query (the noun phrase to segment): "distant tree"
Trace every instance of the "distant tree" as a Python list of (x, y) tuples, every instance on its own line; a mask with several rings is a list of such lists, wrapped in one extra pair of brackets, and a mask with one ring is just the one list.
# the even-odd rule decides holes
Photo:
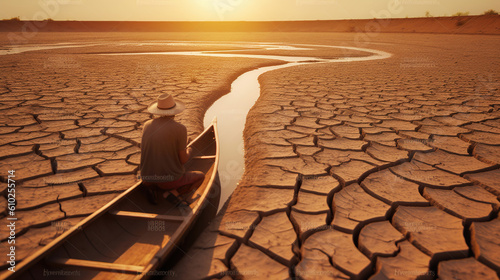
[(469, 14), (469, 12), (458, 12), (452, 15), (453, 16), (468, 16)]
[(17, 17), (9, 18), (11, 19), (5, 19), (8, 21), (20, 21), (20, 17), (18, 15)]
[(482, 14), (485, 15), (499, 15), (499, 13), (492, 9), (486, 11)]
[(425, 17), (433, 17), (428, 10), (427, 12), (426, 10)]

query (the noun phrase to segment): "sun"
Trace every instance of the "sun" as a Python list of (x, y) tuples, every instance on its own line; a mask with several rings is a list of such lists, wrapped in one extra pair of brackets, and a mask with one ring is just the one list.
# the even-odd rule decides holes
[(229, 16), (233, 15), (233, 17), (245, 1), (243, 0), (195, 0), (197, 8), (199, 11), (200, 15), (203, 15), (203, 17), (209, 16), (213, 19), (218, 20), (226, 20)]

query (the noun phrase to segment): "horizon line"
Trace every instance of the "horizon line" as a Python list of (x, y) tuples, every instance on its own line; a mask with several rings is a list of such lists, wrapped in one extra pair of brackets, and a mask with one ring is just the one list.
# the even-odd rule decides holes
[(307, 19), (285, 20), (237, 20), (233, 21), (217, 20), (192, 20), (176, 21), (166, 20), (162, 21), (158, 20), (150, 20), (152, 21), (144, 20), (82, 20), (72, 19), (56, 20), (52, 19), (34, 20), (23, 20), (18, 17), (7, 19), (0, 19), (0, 22), (41, 22), (45, 21), (52, 22), (133, 22), (156, 23), (177, 22), (181, 22), (185, 23), (192, 22), (199, 22), (222, 23), (232, 23), (236, 22), (247, 23), (253, 23), (276, 22), (321, 22), (334, 21), (357, 20), (380, 20), (403, 19), (417, 19), (424, 18), (424, 19), (441, 18), (471, 17), (492, 16), (500, 16), (500, 15), (489, 15), (481, 14), (479, 15), (467, 15), (433, 16), (425, 16), (405, 17), (383, 18), (356, 18), (334, 19), (326, 19), (315, 20)]

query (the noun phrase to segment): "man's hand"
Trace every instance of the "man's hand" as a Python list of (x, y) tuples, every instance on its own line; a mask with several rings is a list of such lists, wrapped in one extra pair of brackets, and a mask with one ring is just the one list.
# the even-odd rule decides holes
[(179, 153), (179, 159), (182, 164), (184, 164), (190, 160), (192, 152), (192, 148), (190, 147), (186, 148), (188, 149), (180, 150)]

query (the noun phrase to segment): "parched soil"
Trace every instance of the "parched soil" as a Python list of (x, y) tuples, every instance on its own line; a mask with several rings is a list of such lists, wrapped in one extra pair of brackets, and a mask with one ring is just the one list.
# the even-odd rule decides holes
[[(172, 271), (178, 279), (242, 278), (249, 279), (285, 279), (292, 276), (307, 279), (339, 278), (365, 279), (375, 276), (400, 279), (456, 277), (494, 279), (499, 268), (500, 148), (500, 66), (497, 36), (360, 33), (288, 33), (136, 34), (129, 41), (152, 40), (192, 40), (278, 42), (360, 47), (386, 51), (394, 55), (386, 60), (304, 65), (274, 71), (261, 75), (261, 96), (249, 114), (245, 131), (246, 168), (244, 176), (223, 213), (206, 230)], [(18, 196), (16, 246), (18, 260), (35, 251), (107, 202), (135, 182), (139, 155), (140, 125), (152, 116), (144, 111), (159, 93), (170, 92), (187, 103), (188, 110), (179, 116), (192, 137), (201, 131), (203, 113), (212, 102), (228, 91), (231, 81), (246, 70), (279, 62), (253, 59), (150, 56), (103, 56), (95, 54), (117, 50), (95, 45), (87, 50), (79, 48), (41, 51), (2, 56), (0, 83), (0, 166), (4, 193), (7, 170), (14, 169), (20, 181), (16, 190)], [(52, 39), (49, 34), (38, 34), (32, 43), (89, 42), (91, 34), (57, 34)], [(126, 40), (130, 34), (96, 34), (96, 41)], [(7, 229), (0, 229), (2, 248), (6, 248)], [(3, 196), (0, 201), (4, 210), (7, 202)], [(184, 50), (180, 47), (169, 47), (164, 50)], [(120, 50), (139, 51), (121, 46)], [(150, 51), (163, 50), (154, 45)], [(2, 36), (4, 46), (10, 43)]]
[[(390, 35), (376, 34), (363, 43), (356, 40), (361, 34), (351, 34), (351, 45), (386, 51), (394, 55), (389, 59), (375, 61), (305, 65), (268, 72), (260, 77), (262, 95), (248, 114), (245, 132), (246, 168), (242, 180), (229, 201), (225, 214), (219, 217), (173, 269), (178, 279), (199, 279), (204, 278), (285, 279), (292, 276), (301, 279), (367, 279), (374, 276), (383, 279), (430, 279), (451, 277), (496, 279), (500, 266), (499, 218), (500, 196), (500, 88), (498, 37), (478, 36)], [(308, 43), (349, 42), (348, 35), (310, 35)]]

